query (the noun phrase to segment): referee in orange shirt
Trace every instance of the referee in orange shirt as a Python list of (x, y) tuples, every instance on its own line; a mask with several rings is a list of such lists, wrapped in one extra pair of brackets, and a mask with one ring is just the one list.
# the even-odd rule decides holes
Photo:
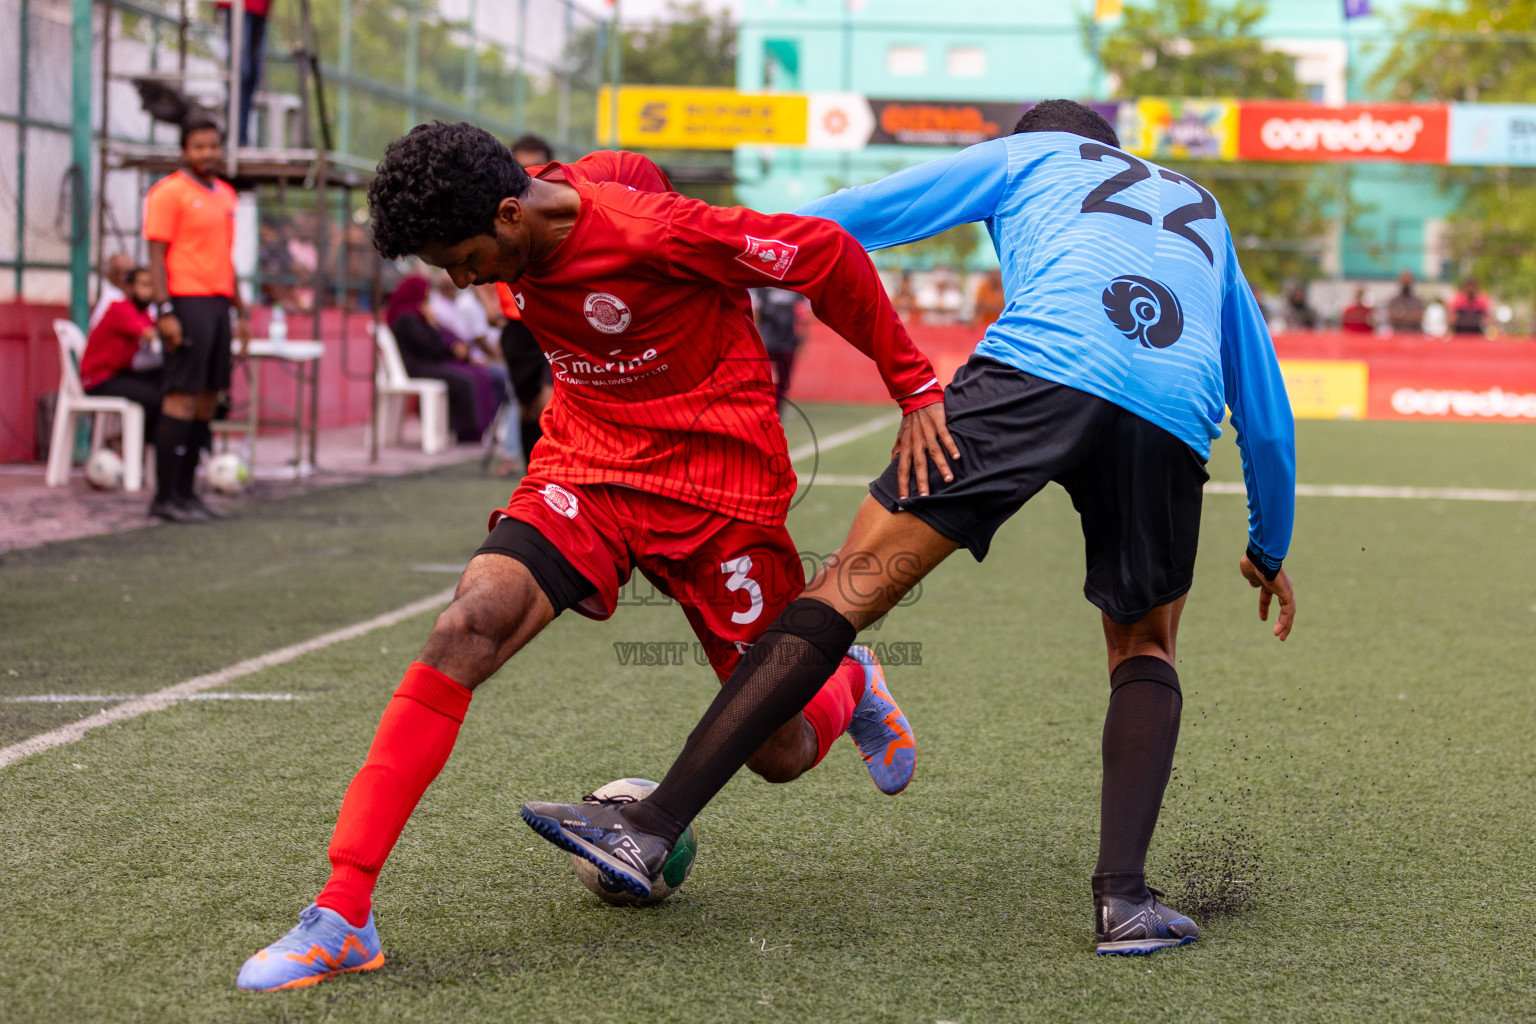
[(181, 130), (181, 167), (148, 190), (144, 222), (155, 300), (161, 310), (157, 325), (166, 352), (163, 373), (165, 392), (156, 438), (157, 489), (149, 514), (173, 522), (202, 522), (225, 514), (206, 505), (195, 493), (194, 481), (201, 450), (209, 445), (216, 395), (230, 386), (232, 357), (230, 311), (237, 312), (237, 334), (242, 347), (249, 341), (249, 316), (237, 287), (232, 252), (235, 231), (237, 198), (233, 188), (215, 175), (222, 164), (222, 134), (212, 121), (199, 120), (186, 123)]

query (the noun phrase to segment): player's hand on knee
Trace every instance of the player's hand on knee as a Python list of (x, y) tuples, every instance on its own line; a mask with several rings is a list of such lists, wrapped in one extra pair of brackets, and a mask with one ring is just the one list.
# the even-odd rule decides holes
[(943, 402), (928, 405), (904, 415), (892, 453), (898, 460), (898, 496), (904, 499), (910, 497), (912, 492), (911, 480), (915, 478), (917, 494), (929, 495), (927, 463), (930, 458), (945, 481), (950, 482), (954, 477), (946, 456), (959, 460), (961, 453), (947, 430)]
[(1262, 573), (1245, 554), (1240, 561), (1239, 570), (1253, 588), (1260, 589), (1259, 602), (1259, 616), (1262, 621), (1268, 621), (1271, 604), (1275, 598), (1279, 601), (1279, 613), (1273, 631), (1274, 635), (1283, 641), (1289, 636), (1295, 619), (1296, 605), (1293, 585), (1283, 567), (1278, 572), (1274, 580), (1267, 580)]

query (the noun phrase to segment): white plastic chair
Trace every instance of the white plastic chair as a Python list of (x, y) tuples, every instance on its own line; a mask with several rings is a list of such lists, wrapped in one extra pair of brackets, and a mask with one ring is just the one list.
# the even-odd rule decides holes
[(82, 387), (78, 369), (87, 339), (71, 320), (58, 319), (52, 322), (60, 348), (60, 383), (54, 417), (45, 479), (48, 486), (67, 486), (73, 457), (75, 416), (89, 413), (95, 416), (91, 446), (92, 453), (101, 448), (105, 438), (105, 414), (116, 414), (122, 417), (122, 435), (125, 491), (140, 491), (144, 482), (144, 410), (136, 403), (126, 398), (88, 396)]
[(374, 423), (381, 439), (393, 444), (399, 443), (406, 399), (415, 395), (419, 400), (422, 452), (433, 455), (447, 447), (449, 437), (448, 388), (445, 382), (433, 379), (413, 378), (408, 376), (394, 336), (386, 325), (380, 323), (375, 326), (375, 341), (380, 357), (376, 379), (376, 407), (374, 411)]

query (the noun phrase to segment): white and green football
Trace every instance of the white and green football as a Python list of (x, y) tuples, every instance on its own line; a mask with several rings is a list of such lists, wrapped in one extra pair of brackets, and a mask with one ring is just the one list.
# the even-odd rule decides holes
[[(680, 888), (690, 873), (697, 851), (695, 831), (691, 823), (674, 846), (659, 875), (650, 880), (652, 895), (648, 898), (639, 898), (626, 891), (616, 880), (592, 863), (573, 854), (571, 860), (575, 874), (585, 887), (606, 902), (617, 905), (650, 906), (665, 900)], [(583, 798), (583, 803), (615, 804), (630, 803), (645, 799), (659, 784), (650, 780), (638, 778), (624, 778), (608, 783)]]

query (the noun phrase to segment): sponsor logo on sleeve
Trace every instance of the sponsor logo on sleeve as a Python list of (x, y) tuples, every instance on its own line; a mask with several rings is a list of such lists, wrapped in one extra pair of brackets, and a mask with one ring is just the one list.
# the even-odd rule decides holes
[(539, 490), (547, 505), (559, 514), (573, 520), (578, 514), (578, 499), (574, 494), (557, 484), (551, 483)]
[(632, 313), (628, 306), (616, 296), (608, 293), (590, 292), (583, 303), (583, 312), (588, 322), (597, 330), (606, 334), (618, 334), (627, 329), (632, 319)]
[(745, 250), (736, 256), (736, 260), (772, 278), (782, 281), (792, 265), (798, 250), (798, 246), (772, 239), (761, 239), (747, 235)]

